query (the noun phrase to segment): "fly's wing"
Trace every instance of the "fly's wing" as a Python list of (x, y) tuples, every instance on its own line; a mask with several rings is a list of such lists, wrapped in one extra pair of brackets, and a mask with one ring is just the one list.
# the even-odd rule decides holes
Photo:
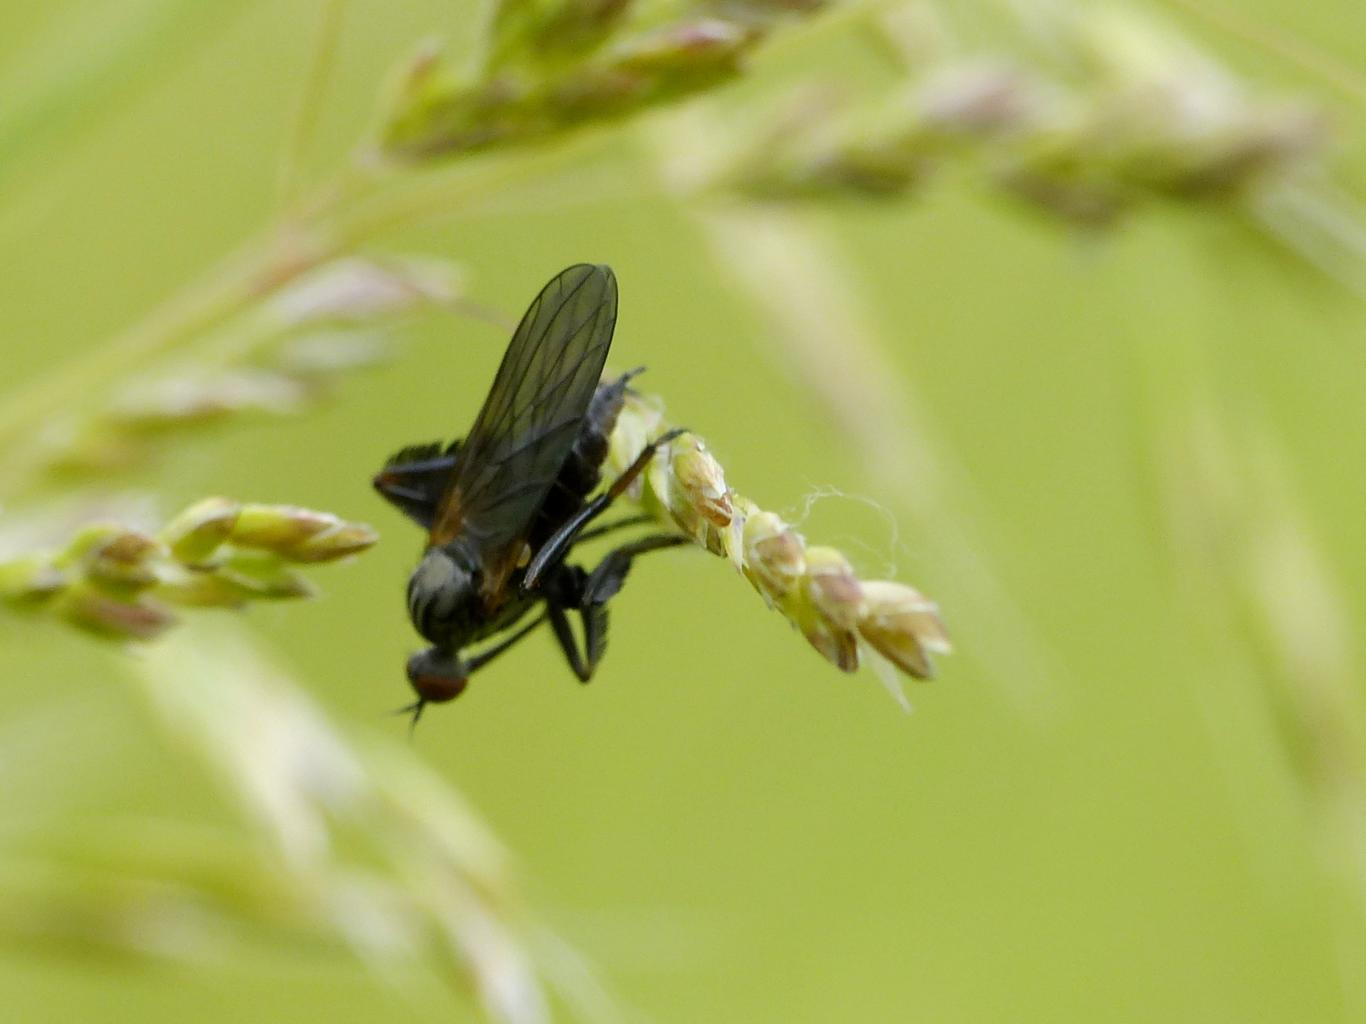
[(480, 554), (485, 570), (484, 595), (497, 593), (520, 558), (525, 536), (571, 449), (600, 380), (614, 330), (617, 308), (616, 280), (609, 267), (580, 264), (566, 269), (549, 282), (529, 307), (513, 337), (485, 403), (462, 446), (430, 532), (431, 545), (445, 545), (459, 536)]

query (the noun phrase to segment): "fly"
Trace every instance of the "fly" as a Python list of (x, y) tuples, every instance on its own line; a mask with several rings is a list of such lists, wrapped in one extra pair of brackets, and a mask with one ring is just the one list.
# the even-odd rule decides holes
[[(607, 266), (579, 264), (562, 271), (540, 291), (517, 327), (481, 411), (464, 441), (410, 446), (393, 455), (373, 481), (379, 493), (428, 531), (426, 550), (407, 586), (407, 606), (414, 627), (431, 646), (409, 658), (406, 673), (418, 699), (409, 707), (415, 724), (427, 704), (453, 700), (466, 688), (469, 676), (547, 621), (578, 680), (588, 683), (605, 650), (609, 600), (620, 590), (636, 555), (688, 542), (678, 534), (645, 535), (613, 549), (590, 571), (566, 561), (576, 543), (649, 520), (646, 515), (587, 529), (640, 475), (658, 448), (683, 431), (673, 430), (653, 441), (610, 486), (595, 497), (611, 434), (635, 370), (610, 381), (601, 380), (618, 313), (616, 276)], [(571, 626), (571, 612), (582, 620), (582, 650)], [(495, 642), (472, 655), (465, 649), (488, 639)]]

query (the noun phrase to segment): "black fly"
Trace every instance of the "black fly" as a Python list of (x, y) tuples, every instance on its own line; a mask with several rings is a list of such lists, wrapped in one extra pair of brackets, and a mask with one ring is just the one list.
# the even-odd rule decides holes
[[(616, 322), (617, 284), (609, 267), (579, 264), (562, 271), (537, 295), (517, 328), (474, 426), (463, 441), (407, 447), (391, 457), (373, 482), (380, 494), (429, 531), (426, 550), (408, 585), (408, 611), (415, 628), (432, 646), (408, 659), (407, 674), (418, 700), (408, 708), (416, 720), (427, 703), (450, 701), (464, 690), (470, 675), (547, 620), (579, 681), (588, 682), (606, 647), (607, 601), (620, 590), (635, 555), (686, 542), (676, 534), (650, 534), (615, 548), (590, 572), (564, 561), (577, 542), (647, 520), (641, 516), (591, 530), (586, 529), (641, 473), (658, 447), (680, 433), (675, 430), (653, 441), (610, 487), (589, 501), (600, 480), (600, 470), (632, 373), (608, 382), (600, 380)], [(467, 646), (508, 631), (543, 602), (542, 613), (476, 655), (461, 654)], [(569, 612), (578, 612), (584, 628), (582, 653), (571, 628)]]

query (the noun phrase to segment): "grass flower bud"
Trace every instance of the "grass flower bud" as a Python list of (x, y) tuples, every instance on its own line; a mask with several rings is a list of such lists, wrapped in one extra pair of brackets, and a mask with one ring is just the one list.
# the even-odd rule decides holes
[(904, 671), (917, 678), (928, 679), (934, 675), (930, 654), (945, 654), (951, 652), (951, 645), (938, 614), (937, 605), (910, 586), (890, 581), (870, 581), (862, 584), (864, 608), (858, 627), (859, 634), (865, 642)]
[(715, 554), (726, 554), (723, 530), (732, 522), (733, 510), (721, 467), (695, 436), (688, 434), (670, 443), (671, 486), (669, 490), (669, 511), (680, 528), (700, 544)]
[(34, 553), (11, 561), (0, 563), (0, 601), (17, 608), (39, 605), (66, 586), (67, 576), (54, 566), (50, 557), (41, 553)]
[(87, 551), (85, 558), (85, 576), (91, 582), (113, 594), (133, 594), (157, 583), (156, 560), (164, 556), (165, 548), (158, 540), (133, 531), (120, 531)]
[(742, 532), (744, 572), (756, 589), (772, 603), (784, 601), (799, 589), (806, 574), (805, 546), (800, 536), (775, 513), (756, 510), (746, 515)]
[(862, 587), (850, 564), (843, 554), (834, 548), (813, 546), (806, 549), (805, 554), (809, 597), (813, 605), (824, 619), (835, 627), (847, 630), (856, 628), (862, 615), (863, 605)]
[(160, 531), (159, 537), (169, 548), (173, 557), (180, 562), (191, 565), (209, 559), (231, 535), (237, 523), (241, 510), (240, 504), (221, 497), (211, 497), (196, 503), (178, 515)]
[(333, 560), (367, 548), (375, 542), (377, 535), (369, 526), (345, 522), (333, 515), (292, 506), (249, 504), (243, 506), (229, 536), (232, 543), (240, 547), (269, 551), (291, 562), (316, 562)]
[(108, 639), (137, 640), (150, 640), (161, 634), (175, 622), (175, 616), (158, 604), (144, 599), (123, 600), (106, 593), (86, 582), (78, 582), (64, 591), (57, 600), (57, 611), (61, 618), (80, 629)]

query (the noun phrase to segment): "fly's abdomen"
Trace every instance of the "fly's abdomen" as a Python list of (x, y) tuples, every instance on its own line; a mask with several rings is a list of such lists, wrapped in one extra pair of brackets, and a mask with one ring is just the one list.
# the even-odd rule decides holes
[(610, 437), (623, 403), (626, 387), (633, 374), (624, 374), (615, 381), (600, 383), (586, 413), (573, 446), (536, 518), (529, 536), (531, 550), (536, 551), (565, 522), (582, 507), (587, 496), (595, 490), (601, 479), (601, 467), (608, 453)]

